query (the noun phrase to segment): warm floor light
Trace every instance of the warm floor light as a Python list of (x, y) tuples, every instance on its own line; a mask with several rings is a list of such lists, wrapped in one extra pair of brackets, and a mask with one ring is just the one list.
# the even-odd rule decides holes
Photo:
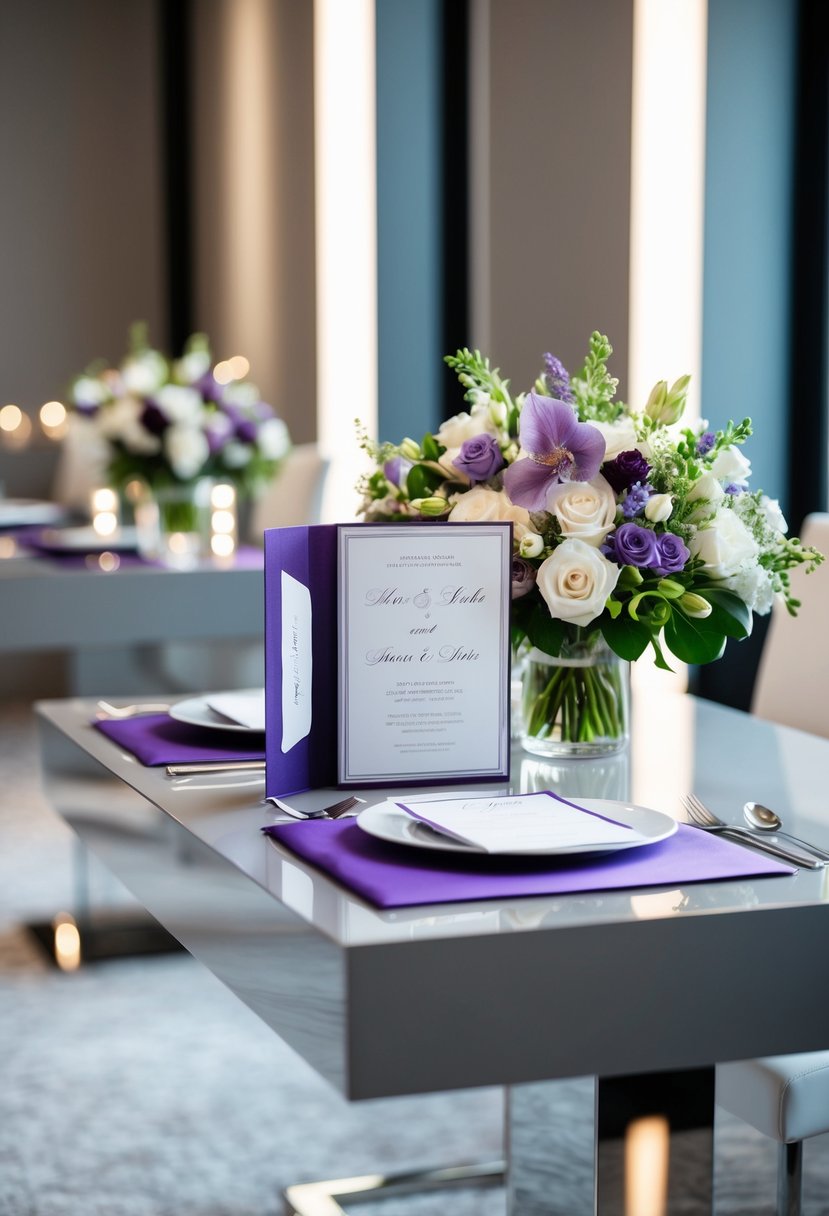
[(55, 917), (53, 922), (54, 942), (54, 953), (57, 966), (64, 971), (73, 971), (78, 969), (81, 963), (81, 937), (74, 918), (66, 912)]
[(625, 1138), (625, 1216), (665, 1216), (667, 1209), (670, 1133), (668, 1120), (659, 1114), (636, 1119), (629, 1124)]

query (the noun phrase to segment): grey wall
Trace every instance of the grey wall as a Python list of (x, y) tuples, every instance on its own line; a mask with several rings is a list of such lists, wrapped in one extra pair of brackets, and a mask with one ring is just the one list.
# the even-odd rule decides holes
[(582, 361), (593, 329), (607, 333), (616, 350), (611, 365), (624, 397), (627, 377), (630, 194), (630, 129), (633, 17), (632, 0), (473, 0), (473, 169), (472, 206), (480, 212), (473, 222), (473, 344), (485, 347), (516, 390), (530, 386), (538, 372), (542, 353), (550, 349), (573, 369)]
[(156, 5), (137, 0), (5, 0), (0, 6), (0, 361), (0, 404), (11, 401), (33, 413), (45, 401), (63, 394), (68, 380), (97, 355), (116, 360), (123, 352), (130, 322), (143, 317), (161, 339), (164, 325), (159, 126), (156, 97)]

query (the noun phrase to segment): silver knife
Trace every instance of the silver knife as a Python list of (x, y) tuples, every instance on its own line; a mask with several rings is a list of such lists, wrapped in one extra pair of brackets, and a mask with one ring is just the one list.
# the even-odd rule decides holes
[(738, 843), (747, 844), (761, 851), (802, 868), (813, 869), (823, 868), (827, 863), (813, 855), (788, 846), (784, 846), (766, 837), (759, 836), (746, 829), (731, 825), (705, 825), (691, 824), (700, 830), (722, 835)]

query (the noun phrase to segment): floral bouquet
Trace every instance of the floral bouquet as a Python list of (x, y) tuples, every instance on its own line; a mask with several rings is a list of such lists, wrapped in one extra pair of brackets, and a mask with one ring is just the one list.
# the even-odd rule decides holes
[(108, 473), (114, 486), (121, 488), (137, 478), (155, 491), (209, 477), (231, 482), (242, 496), (256, 493), (273, 477), (290, 446), (288, 429), (252, 383), (233, 374), (233, 361), (227, 362), (227, 379), (217, 380), (206, 336), (199, 334), (191, 337), (181, 358), (172, 362), (148, 345), (145, 325), (132, 326), (129, 352), (117, 369), (96, 363), (73, 381), (69, 395), (74, 408), (105, 442), (109, 456)]
[(714, 432), (704, 423), (680, 427), (690, 377), (658, 382), (641, 410), (615, 400), (616, 381), (606, 367), (612, 349), (605, 336), (593, 333), (584, 365), (572, 377), (554, 355), (544, 355), (544, 368), (530, 393), (514, 396), (487, 358), (465, 349), (445, 359), (462, 384), (469, 409), (444, 422), (435, 434), (393, 445), (361, 440), (377, 467), (361, 481), (362, 513), (368, 521), (412, 519), (509, 520), (513, 522), (512, 625), (514, 652), (525, 657), (523, 728), (525, 747), (543, 753), (592, 754), (618, 748), (627, 737), (626, 665), (652, 646), (657, 666), (671, 670), (664, 652), (693, 665), (719, 659), (729, 638), (744, 639), (751, 630), (752, 612), (767, 614), (776, 598), (796, 613), (787, 571), (803, 562), (813, 569), (823, 555), (788, 536), (778, 502), (748, 487), (750, 464), (740, 449), (751, 433), (750, 419)]

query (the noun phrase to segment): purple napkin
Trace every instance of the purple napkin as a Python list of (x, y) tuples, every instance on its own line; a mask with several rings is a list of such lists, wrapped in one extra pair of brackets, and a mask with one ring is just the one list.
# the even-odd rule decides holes
[(144, 764), (149, 766), (208, 761), (233, 761), (264, 760), (264, 735), (202, 728), (177, 721), (162, 713), (126, 719), (111, 719), (94, 722), (97, 729), (134, 755)]
[(428, 850), (383, 842), (365, 833), (351, 820), (311, 820), (294, 823), (269, 825), (263, 831), (376, 906), (390, 908), (415, 905), (682, 884), (750, 876), (791, 874), (795, 868), (694, 828), (681, 824), (676, 835), (656, 844), (578, 860), (571, 859), (486, 857)]

